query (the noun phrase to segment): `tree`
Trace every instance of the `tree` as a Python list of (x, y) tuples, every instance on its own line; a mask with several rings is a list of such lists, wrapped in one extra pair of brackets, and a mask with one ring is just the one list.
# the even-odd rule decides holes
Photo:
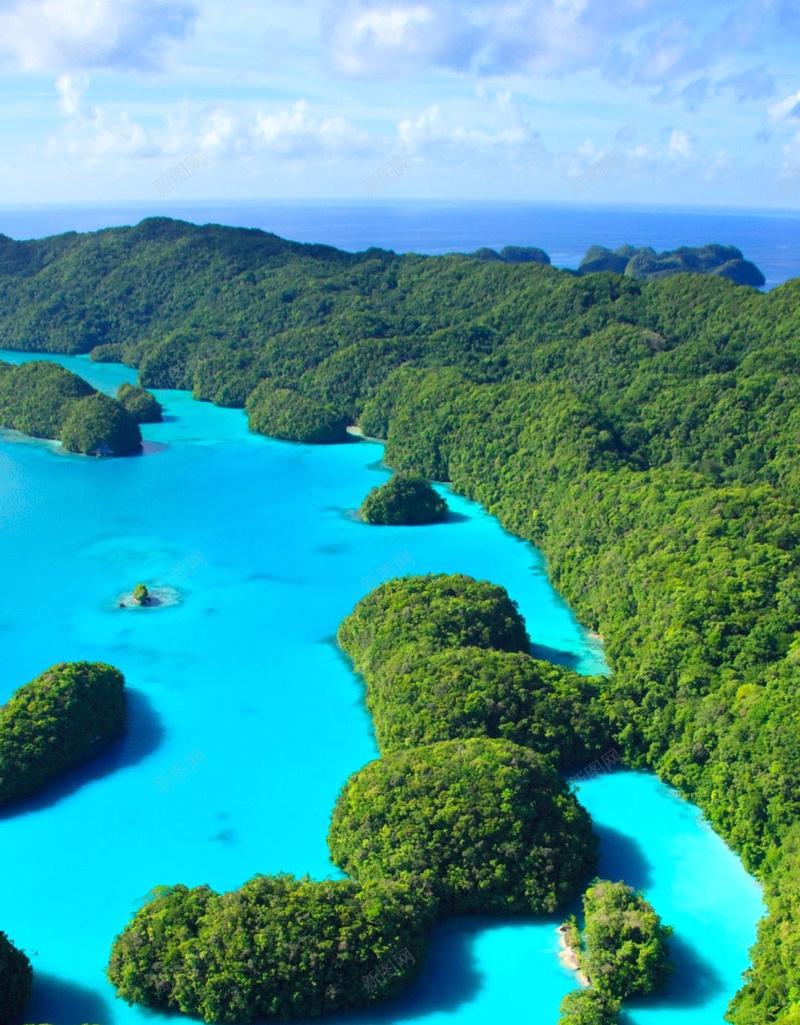
[(616, 1025), (621, 1007), (621, 1001), (593, 988), (586, 988), (570, 992), (563, 998), (560, 1007), (559, 1025)]
[(0, 1025), (16, 1025), (21, 1020), (30, 999), (33, 975), (31, 964), (26, 954), (16, 948), (4, 932), (0, 932)]
[(342, 790), (334, 810), (328, 841), (334, 864), (361, 881), (384, 878), (407, 882), (415, 876), (429, 884), (441, 903), (441, 913), (551, 913), (575, 895), (596, 861), (597, 843), (588, 816), (548, 759), (507, 741), (483, 739), (444, 742), (396, 752), (371, 763), (353, 775)]

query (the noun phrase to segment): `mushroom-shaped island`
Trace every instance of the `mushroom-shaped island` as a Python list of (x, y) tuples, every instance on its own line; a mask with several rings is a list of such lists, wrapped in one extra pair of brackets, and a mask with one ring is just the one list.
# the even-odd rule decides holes
[(446, 519), (448, 512), (447, 502), (433, 488), (427, 480), (419, 476), (401, 473), (396, 473), (384, 484), (373, 489), (364, 500), (359, 511), (362, 518), (366, 523), (384, 525), (419, 525), (440, 522)]

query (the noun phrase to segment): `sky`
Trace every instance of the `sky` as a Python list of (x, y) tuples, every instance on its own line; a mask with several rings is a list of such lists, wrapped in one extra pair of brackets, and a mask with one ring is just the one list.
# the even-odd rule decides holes
[(157, 196), (197, 200), (498, 200), (800, 209), (800, 0), (296, 0), (0, 0), (0, 184), (0, 203), (152, 201)]

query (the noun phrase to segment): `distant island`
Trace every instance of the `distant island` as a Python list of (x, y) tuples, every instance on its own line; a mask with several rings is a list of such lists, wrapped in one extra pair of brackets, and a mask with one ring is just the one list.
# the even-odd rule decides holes
[(620, 273), (638, 280), (653, 280), (685, 273), (709, 274), (728, 279), (739, 285), (757, 287), (765, 285), (765, 276), (752, 262), (745, 260), (741, 251), (733, 246), (708, 245), (700, 247), (682, 247), (675, 250), (658, 253), (651, 247), (636, 248), (627, 244), (612, 251), (601, 246), (591, 246), (579, 266), (579, 274), (606, 272)]
[(66, 451), (95, 456), (118, 456), (141, 452), (142, 436), (136, 421), (120, 402), (97, 391), (77, 375), (49, 361), (33, 361), (19, 365), (0, 362), (0, 426), (14, 429), (34, 437), (61, 441)]
[[(593, 245), (587, 251), (575, 273), (579, 276), (592, 273), (607, 272), (625, 275), (642, 281), (662, 278), (682, 273), (710, 274), (729, 279), (736, 284), (757, 287), (765, 285), (764, 275), (752, 262), (745, 260), (741, 251), (733, 246), (709, 245), (698, 247), (682, 247), (676, 250), (657, 253), (653, 248), (624, 245), (612, 251), (600, 245)], [(552, 260), (543, 250), (533, 247), (507, 246), (499, 252), (490, 248), (481, 248), (472, 253), (473, 257), (483, 260), (510, 263), (539, 263), (549, 265)]]

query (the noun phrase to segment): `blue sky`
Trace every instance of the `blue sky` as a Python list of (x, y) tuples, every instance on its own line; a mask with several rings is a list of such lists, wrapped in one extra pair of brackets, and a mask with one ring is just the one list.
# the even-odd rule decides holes
[[(343, 198), (509, 200), (800, 208), (800, 0), (445, 0), (0, 0), (0, 93), (2, 202), (152, 200), (160, 187), (182, 200)], [(190, 174), (179, 172), (182, 161), (199, 153)], [(386, 166), (402, 154), (407, 155), (398, 175)], [(797, 184), (780, 186), (797, 168)]]

